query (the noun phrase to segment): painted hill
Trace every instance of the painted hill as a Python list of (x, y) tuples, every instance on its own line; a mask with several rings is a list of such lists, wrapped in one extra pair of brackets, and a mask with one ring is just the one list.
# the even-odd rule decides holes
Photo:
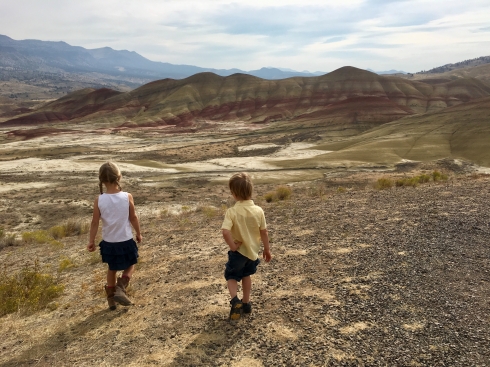
[(447, 158), (458, 159), (472, 162), (486, 167), (490, 166), (490, 152), (489, 148), (490, 130), (490, 119), (488, 118), (490, 109), (490, 97), (481, 99), (448, 108), (434, 113), (412, 116), (377, 127), (358, 135), (326, 143), (315, 148), (332, 152), (296, 163), (296, 167), (315, 167), (341, 163), (349, 165), (367, 163), (373, 163), (383, 165), (392, 165), (404, 160), (424, 162)]
[(3, 126), (15, 126), (65, 122), (93, 122), (105, 123), (113, 127), (158, 126), (172, 125), (181, 126), (191, 126), (195, 123), (209, 121), (243, 121), (253, 123), (264, 123), (277, 120), (288, 121), (312, 121), (318, 124), (328, 124), (332, 122), (372, 123), (376, 124), (389, 122), (405, 116), (439, 110), (490, 95), (490, 87), (478, 80), (470, 78), (432, 84), (408, 80), (391, 76), (382, 76), (363, 70), (351, 67), (344, 67), (320, 77), (304, 78), (299, 77), (279, 80), (266, 80), (243, 74), (235, 74), (224, 78), (212, 73), (201, 73), (182, 80), (166, 79), (152, 82), (125, 94), (108, 89), (84, 89), (61, 98), (31, 112), (3, 122)]

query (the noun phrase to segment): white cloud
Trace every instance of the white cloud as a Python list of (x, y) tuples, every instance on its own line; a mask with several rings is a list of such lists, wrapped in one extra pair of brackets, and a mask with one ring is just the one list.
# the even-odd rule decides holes
[(70, 44), (90, 48), (106, 46), (135, 51), (152, 60), (181, 64), (191, 64), (205, 67), (255, 69), (268, 65), (298, 69), (330, 71), (338, 67), (349, 65), (379, 70), (400, 69), (413, 72), (488, 54), (488, 36), (490, 28), (490, 2), (480, 0), (456, 1), (418, 0), (346, 0), (340, 1), (300, 0), (261, 1), (255, 0), (230, 1), (222, 0), (141, 0), (137, 2), (128, 0), (88, 0), (84, 1), (36, 0), (18, 0), (0, 2), (0, 32), (15, 39), (62, 40)]

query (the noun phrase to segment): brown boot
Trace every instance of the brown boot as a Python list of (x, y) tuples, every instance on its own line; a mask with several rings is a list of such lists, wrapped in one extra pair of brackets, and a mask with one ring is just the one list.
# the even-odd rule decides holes
[(106, 284), (105, 289), (107, 297), (107, 300), (110, 310), (115, 310), (116, 308), (116, 303), (114, 299), (115, 291), (115, 287), (108, 287)]
[(128, 306), (132, 304), (131, 300), (127, 297), (126, 293), (126, 289), (129, 283), (129, 278), (125, 277), (121, 277), (123, 278), (117, 278), (116, 288), (114, 296), (114, 300), (120, 304), (124, 306)]

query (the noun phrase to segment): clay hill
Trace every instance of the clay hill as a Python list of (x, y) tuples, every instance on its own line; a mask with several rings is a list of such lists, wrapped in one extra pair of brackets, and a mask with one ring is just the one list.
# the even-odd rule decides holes
[(336, 123), (369, 124), (377, 125), (412, 115), (438, 111), (482, 98), (490, 96), (490, 86), (483, 81), (469, 77), (437, 82), (414, 81), (392, 76), (383, 76), (353, 67), (343, 67), (328, 74), (317, 77), (299, 77), (277, 80), (267, 80), (244, 74), (239, 74), (223, 77), (210, 73), (201, 73), (181, 80), (167, 79), (155, 81), (128, 92), (120, 92), (109, 89), (83, 89), (10, 119), (4, 118), (3, 126), (19, 126), (44, 124), (87, 123), (101, 127), (124, 128), (172, 125), (182, 127), (197, 125), (212, 121), (241, 121), (260, 124), (272, 121), (309, 121), (316, 124), (325, 125)]

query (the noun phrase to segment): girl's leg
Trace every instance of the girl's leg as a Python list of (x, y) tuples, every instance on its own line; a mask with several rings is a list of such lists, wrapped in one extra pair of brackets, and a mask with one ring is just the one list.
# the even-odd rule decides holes
[(131, 278), (134, 271), (135, 267), (136, 266), (132, 265), (131, 266), (124, 270), (122, 274), (122, 277), (125, 277), (129, 279)]
[(243, 278), (242, 279), (243, 296), (242, 301), (244, 303), (249, 303), (250, 299), (252, 283), (251, 276), (248, 276)]
[(121, 305), (128, 306), (132, 304), (131, 300), (127, 297), (126, 290), (128, 286), (131, 277), (134, 271), (134, 265), (131, 266), (124, 270), (121, 278), (118, 278), (116, 284), (115, 298), (114, 298), (116, 302), (120, 303)]
[(116, 283), (116, 279), (117, 271), (109, 270), (108, 269), (107, 276), (107, 286), (110, 287), (115, 287)]

